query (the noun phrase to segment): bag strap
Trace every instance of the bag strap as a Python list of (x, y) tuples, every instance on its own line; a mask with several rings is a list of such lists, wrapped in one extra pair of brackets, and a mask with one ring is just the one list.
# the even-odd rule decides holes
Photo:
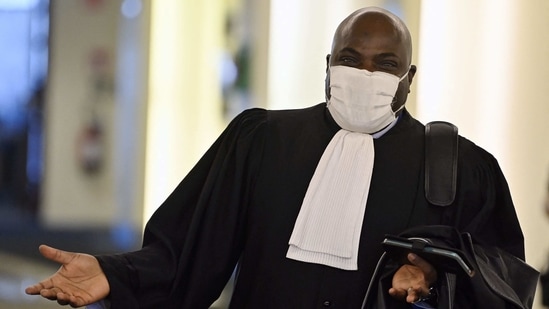
[(434, 121), (426, 124), (425, 129), (425, 194), (427, 199), (431, 204), (439, 206), (449, 206), (454, 200), (456, 192), (458, 152), (458, 128), (454, 125), (448, 122), (440, 121)]

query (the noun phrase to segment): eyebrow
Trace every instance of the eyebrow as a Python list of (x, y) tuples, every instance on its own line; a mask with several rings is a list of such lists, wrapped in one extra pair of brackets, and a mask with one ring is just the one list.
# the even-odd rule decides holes
[[(400, 58), (396, 53), (390, 52), (386, 52), (384, 53), (378, 54), (373, 57), (378, 58), (385, 58), (394, 57), (400, 59)], [(345, 52), (350, 53), (356, 56), (362, 56), (362, 54), (351, 47), (346, 47), (342, 49), (341, 49), (339, 53), (343, 53)]]
[(346, 47), (342, 49), (341, 49), (339, 53), (347, 52), (348, 53), (354, 54), (356, 56), (361, 56), (361, 54), (357, 51), (354, 49), (350, 47)]
[(391, 57), (395, 57), (399, 59), (401, 58), (396, 54), (392, 52), (386, 52), (388, 53), (383, 53), (376, 55), (376, 57), (385, 58)]

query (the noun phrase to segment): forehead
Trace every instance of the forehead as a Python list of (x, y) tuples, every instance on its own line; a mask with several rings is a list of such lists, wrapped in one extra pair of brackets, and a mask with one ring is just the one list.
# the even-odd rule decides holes
[(363, 52), (367, 51), (374, 52), (387, 52), (398, 53), (399, 56), (406, 57), (405, 39), (402, 31), (395, 20), (385, 14), (377, 12), (367, 12), (350, 17), (342, 23), (336, 32), (334, 38), (333, 53), (345, 48), (351, 48)]

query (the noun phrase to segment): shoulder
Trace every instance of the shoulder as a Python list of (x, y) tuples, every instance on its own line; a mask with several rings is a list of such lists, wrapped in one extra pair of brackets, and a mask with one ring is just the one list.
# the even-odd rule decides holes
[[(462, 135), (458, 135), (458, 167), (462, 174), (465, 173), (471, 173), (477, 176), (482, 175), (486, 175), (501, 174), (501, 170), (497, 159), (489, 152), (471, 140)], [(418, 121), (412, 118), (413, 121), (418, 129), (425, 130), (425, 126), (421, 125)]]
[(470, 140), (460, 135), (458, 149), (458, 165), (462, 173), (469, 174), (472, 178), (482, 179), (505, 178), (498, 161), (491, 153), (476, 144)]
[(479, 146), (472, 141), (467, 138), (460, 135), (458, 140), (459, 154), (474, 161), (492, 161), (496, 160), (494, 156), (489, 152), (483, 148)]
[(330, 131), (340, 128), (335, 123), (328, 115), (325, 102), (310, 107), (295, 109), (273, 110), (259, 110), (247, 111), (246, 113), (252, 112), (256, 114), (259, 113), (263, 113), (262, 116), (268, 130), (284, 134), (289, 134), (311, 130), (323, 130), (327, 128)]
[(245, 110), (236, 116), (232, 121), (238, 123), (245, 122), (243, 123), (256, 122), (280, 122), (278, 121), (289, 122), (306, 118), (312, 118), (322, 116), (326, 108), (326, 103), (322, 103), (310, 107), (295, 109), (272, 110), (261, 108), (252, 108)]
[[(490, 153), (483, 148), (472, 141), (466, 137), (462, 135), (458, 135), (458, 158), (459, 158), (468, 162), (473, 163), (492, 162), (496, 161), (495, 157)], [(410, 121), (414, 123), (416, 128), (425, 131), (428, 124), (424, 125), (412, 117)]]
[(310, 107), (297, 109), (275, 110), (270, 110), (262, 108), (254, 108), (248, 109), (240, 113), (231, 121), (226, 130), (229, 135), (244, 136), (263, 136), (263, 135), (288, 137), (298, 135), (304, 133), (300, 135), (310, 135), (315, 133), (327, 131), (328, 132), (337, 131), (338, 128), (335, 122), (331, 123), (327, 116), (326, 108), (326, 104), (318, 104)]
[(305, 119), (323, 118), (326, 112), (326, 103), (321, 103), (310, 107), (294, 109), (274, 110), (269, 110), (269, 120), (277, 122), (287, 122), (302, 121)]
[(234, 125), (246, 125), (263, 123), (267, 120), (267, 116), (268, 110), (261, 108), (251, 108), (243, 111), (239, 114), (230, 122), (229, 126)]

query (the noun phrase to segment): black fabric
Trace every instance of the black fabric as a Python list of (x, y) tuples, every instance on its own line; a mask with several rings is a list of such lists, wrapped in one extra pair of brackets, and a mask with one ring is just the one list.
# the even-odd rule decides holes
[(541, 290), (542, 296), (542, 304), (545, 306), (549, 306), (549, 272), (547, 269), (540, 277)]
[(381, 138), (374, 140), (375, 156), (373, 173), (360, 240), (358, 271), (348, 271), (286, 259), (288, 241), (310, 180), (326, 146), (339, 129), (323, 103), (309, 108), (283, 111), (249, 110), (236, 117), (199, 162), (154, 214), (146, 226), (142, 250), (117, 256), (98, 257), (111, 286), (112, 308), (207, 308), (216, 299), (238, 263), (238, 267), (231, 308), (321, 308), (328, 304), (333, 308), (360, 308), (375, 266), (382, 253), (380, 243), (385, 234), (397, 234), (411, 226), (430, 224), (444, 224), (472, 234), (483, 244), (499, 247), (520, 258), (524, 258), (523, 238), (506, 182), (496, 161), (492, 156), (466, 139), (460, 137), (457, 193), (453, 204), (447, 207), (435, 207), (426, 202), (424, 188), (424, 127), (404, 110), (397, 124)]

